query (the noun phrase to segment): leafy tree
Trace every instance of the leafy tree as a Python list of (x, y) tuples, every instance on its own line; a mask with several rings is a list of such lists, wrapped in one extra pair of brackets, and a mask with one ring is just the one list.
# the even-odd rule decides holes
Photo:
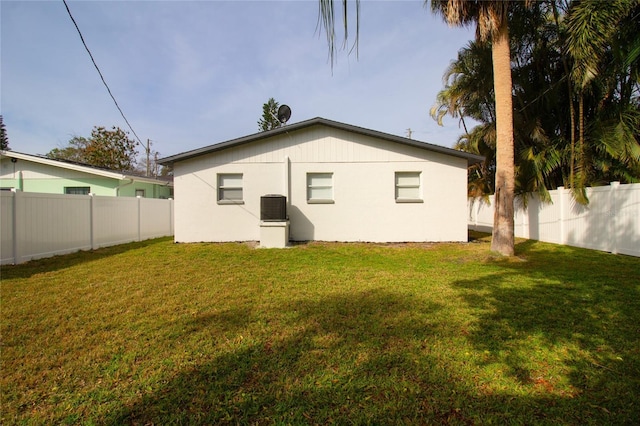
[(263, 114), (261, 118), (258, 122), (258, 126), (260, 131), (266, 131), (274, 129), (280, 127), (281, 123), (277, 117), (278, 112), (279, 104), (274, 98), (270, 98), (267, 102), (263, 104)]
[(584, 195), (584, 188), (595, 176), (596, 168), (629, 178), (621, 169), (639, 170), (640, 154), (640, 103), (638, 99), (640, 92), (640, 62), (639, 58), (640, 46), (640, 0), (614, 0), (607, 2), (585, 0), (572, 2), (568, 10), (566, 24), (566, 48), (573, 62), (570, 75), (578, 105), (578, 131), (577, 148), (572, 146), (571, 185), (576, 195)]
[[(640, 23), (632, 18), (640, 13), (640, 6), (630, 7), (628, 2), (611, 3), (595, 2), (588, 13), (582, 11), (590, 2), (560, 2), (549, 0), (536, 2), (526, 7), (521, 3), (513, 4), (508, 15), (511, 39), (514, 113), (514, 137), (516, 172), (515, 194), (535, 192), (548, 199), (548, 190), (563, 186), (572, 188), (577, 201), (586, 202), (584, 187), (614, 181), (633, 182), (640, 180), (640, 116), (638, 58), (634, 53), (634, 46), (639, 45)], [(493, 192), (488, 182), (495, 167), (495, 138), (491, 131), (495, 126), (493, 91), (485, 82), (492, 77), (491, 67), (486, 65), (491, 45), (474, 42), (459, 51), (458, 56), (445, 73), (445, 87), (439, 94), (431, 113), (438, 122), (447, 114), (457, 118), (471, 117), (482, 124), (464, 135), (459, 142), (459, 148), (487, 156), (486, 164), (472, 168), (469, 177), (469, 193), (475, 197)], [(612, 21), (607, 25), (617, 28), (613, 36), (608, 36), (595, 47), (584, 47), (590, 54), (566, 55), (567, 50), (581, 52), (581, 48), (569, 44), (579, 41), (593, 44), (602, 30), (583, 31), (604, 20), (603, 16)], [(581, 61), (591, 61), (587, 90), (580, 90), (581, 80), (574, 76), (586, 74), (575, 67), (588, 69)], [(579, 29), (583, 34), (572, 41), (573, 33)], [(605, 13), (605, 8), (616, 8), (616, 13)]]
[(90, 138), (74, 136), (69, 142), (68, 146), (54, 149), (45, 155), (50, 158), (69, 160), (92, 165), (118, 171), (133, 171), (135, 168), (137, 151), (136, 150), (136, 143), (128, 137), (128, 133), (117, 127), (112, 127), (111, 131), (103, 127), (94, 127)]
[(9, 142), (4, 122), (3, 121), (3, 117), (4, 116), (0, 115), (0, 150), (9, 150)]
[(173, 176), (173, 166), (171, 165), (161, 165), (159, 168), (158, 173), (156, 177), (169, 177)]
[(86, 138), (78, 136), (74, 136), (68, 143), (67, 147), (55, 148), (45, 155), (48, 157), (54, 159), (59, 159), (82, 163), (88, 163), (85, 158), (84, 153), (86, 147), (90, 144), (90, 140)]

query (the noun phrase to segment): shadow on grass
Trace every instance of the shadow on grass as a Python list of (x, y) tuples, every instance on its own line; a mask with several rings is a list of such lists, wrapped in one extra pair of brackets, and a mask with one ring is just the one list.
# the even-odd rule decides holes
[[(109, 417), (107, 424), (217, 424), (226, 422), (240, 424), (273, 423), (342, 423), (347, 421), (380, 423), (420, 418), (425, 410), (431, 410), (435, 416), (447, 416), (453, 408), (445, 406), (431, 406), (419, 396), (431, 387), (441, 388), (447, 380), (446, 374), (427, 358), (420, 361), (422, 373), (416, 372), (416, 356), (439, 330), (434, 325), (414, 320), (438, 311), (441, 307), (383, 291), (369, 291), (352, 298), (338, 295), (315, 302), (304, 300), (293, 300), (281, 307), (280, 318), (265, 319), (250, 315), (243, 318), (244, 312), (228, 312), (196, 319), (188, 326), (228, 330), (229, 349), (208, 361), (178, 373), (167, 380), (166, 385)], [(271, 335), (267, 332), (261, 338), (240, 338), (246, 323), (270, 320), (289, 323), (284, 335)], [(408, 341), (419, 342), (414, 351), (406, 351)]]
[[(446, 313), (442, 306), (391, 291), (373, 290), (351, 296), (337, 295), (315, 301), (292, 300), (281, 307), (278, 318), (263, 318), (260, 313), (242, 309), (192, 319), (184, 328), (193, 332), (209, 329), (224, 330), (225, 336), (211, 336), (217, 339), (230, 339), (224, 350), (166, 378), (161, 387), (143, 395), (106, 418), (105, 424), (328, 424), (480, 424), (484, 423), (611, 424), (634, 424), (639, 410), (632, 405), (638, 398), (638, 336), (630, 337), (629, 333), (638, 331), (639, 316), (637, 303), (624, 307), (624, 297), (637, 293), (599, 289), (598, 279), (569, 281), (565, 272), (558, 272), (558, 284), (520, 289), (507, 286), (511, 274), (529, 274), (535, 283), (536, 272), (516, 265), (513, 270), (484, 279), (458, 282), (456, 286), (467, 303), (482, 312), (476, 328), (464, 337), (480, 350), (490, 352), (511, 370), (506, 372), (531, 390), (534, 371), (522, 361), (519, 350), (534, 349), (526, 344), (528, 336), (536, 336), (543, 345), (573, 342), (576, 350), (565, 359), (575, 393), (542, 392), (482, 391), (470, 373), (456, 370), (459, 365), (448, 360), (447, 338), (459, 338), (459, 325), (442, 319)], [(602, 367), (593, 364), (592, 357), (606, 344), (626, 359), (624, 368), (599, 358)], [(242, 339), (248, 325), (263, 322), (266, 332)], [(268, 332), (271, 320), (286, 323), (279, 335)], [(609, 320), (591, 318), (593, 309), (599, 309)], [(603, 306), (583, 300), (600, 298)], [(580, 325), (571, 323), (582, 317)]]
[(72, 267), (81, 264), (121, 254), (133, 250), (137, 250), (148, 247), (171, 240), (171, 237), (158, 238), (106, 247), (94, 250), (84, 251), (80, 251), (68, 254), (33, 260), (19, 265), (3, 265), (0, 267), (2, 279), (28, 278), (35, 274), (51, 272)]
[[(622, 424), (640, 424), (640, 348), (640, 261), (634, 258), (612, 255), (560, 245), (551, 250), (535, 241), (529, 240), (517, 244), (516, 253), (521, 260), (491, 260), (502, 267), (498, 272), (481, 278), (456, 281), (454, 286), (467, 304), (477, 313), (474, 329), (468, 337), (478, 351), (487, 354), (483, 363), (505, 368), (506, 374), (524, 386), (532, 386), (541, 394), (554, 395), (549, 410), (554, 410), (560, 399), (564, 405), (573, 406), (576, 416), (569, 423)], [(602, 264), (603, 260), (609, 263), (605, 268)]]

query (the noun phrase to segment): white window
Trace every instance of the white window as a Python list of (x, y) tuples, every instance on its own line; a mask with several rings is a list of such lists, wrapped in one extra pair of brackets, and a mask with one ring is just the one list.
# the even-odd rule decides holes
[(395, 172), (395, 196), (396, 202), (422, 202), (421, 181), (421, 172)]
[(135, 191), (135, 195), (136, 197), (140, 197), (144, 198), (145, 196), (145, 189), (136, 189)]
[(333, 203), (333, 173), (307, 173), (307, 197), (308, 203)]
[(223, 204), (239, 204), (243, 203), (243, 175), (238, 173), (233, 174), (218, 174), (218, 203)]
[(86, 186), (88, 187), (64, 187), (64, 192), (65, 194), (84, 195), (88, 195), (90, 192), (90, 187)]

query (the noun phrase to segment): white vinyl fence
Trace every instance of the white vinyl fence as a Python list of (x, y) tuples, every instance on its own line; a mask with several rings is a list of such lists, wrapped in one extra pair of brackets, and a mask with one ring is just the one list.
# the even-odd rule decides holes
[(154, 238), (173, 235), (174, 231), (173, 218), (173, 200), (85, 195), (67, 195), (1, 191), (0, 196), (0, 264), (17, 264), (39, 258)]
[[(588, 205), (581, 205), (574, 200), (569, 190), (561, 187), (550, 192), (552, 203), (542, 203), (537, 196), (529, 197), (526, 208), (520, 199), (516, 199), (515, 212), (515, 233), (517, 237), (623, 254), (640, 257), (640, 184), (622, 184), (613, 181), (609, 186), (587, 188)], [(493, 225), (493, 195), (489, 203), (479, 200), (469, 199), (469, 229), (490, 232)]]

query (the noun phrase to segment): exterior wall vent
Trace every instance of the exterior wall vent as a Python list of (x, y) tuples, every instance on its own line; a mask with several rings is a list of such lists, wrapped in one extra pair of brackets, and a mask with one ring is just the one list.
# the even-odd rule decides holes
[(260, 204), (261, 208), (260, 213), (260, 217), (261, 221), (287, 221), (286, 206), (286, 197), (282, 195), (268, 194), (270, 195), (261, 196), (261, 200)]

